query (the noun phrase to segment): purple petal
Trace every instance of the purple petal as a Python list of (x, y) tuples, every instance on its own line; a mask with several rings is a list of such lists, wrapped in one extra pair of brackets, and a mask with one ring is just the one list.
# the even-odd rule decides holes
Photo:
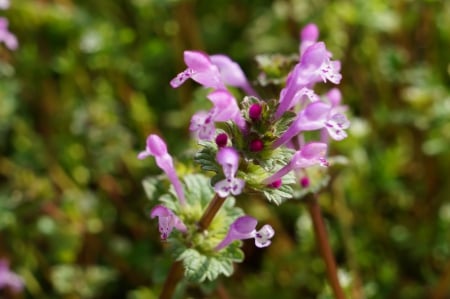
[(198, 139), (203, 140), (212, 140), (214, 137), (216, 129), (214, 125), (213, 116), (213, 112), (214, 111), (210, 112), (201, 111), (196, 113), (192, 116), (189, 129), (196, 134)]
[(342, 95), (339, 89), (337, 88), (333, 88), (327, 92), (326, 96), (330, 102), (333, 107), (335, 107), (339, 105), (341, 103)]
[(221, 165), (226, 178), (234, 177), (237, 171), (239, 162), (239, 155), (237, 151), (233, 148), (231, 147), (222, 147), (217, 153), (216, 158), (217, 162)]
[(150, 154), (156, 156), (162, 156), (167, 154), (167, 145), (158, 135), (152, 134), (148, 136), (147, 141), (147, 149)]
[(235, 62), (225, 55), (217, 54), (219, 55), (211, 55), (210, 58), (213, 64), (217, 66), (219, 69), (223, 82), (227, 85), (238, 87), (242, 89), (249, 95), (257, 96), (257, 94), (251, 86), (246, 77), (240, 66)]
[(211, 61), (207, 54), (204, 53), (199, 51), (184, 51), (184, 60), (187, 66), (195, 72), (204, 72), (210, 70), (210, 69), (212, 65)]
[(301, 31), (301, 40), (304, 41), (312, 41), (314, 42), (318, 40), (319, 35), (319, 31), (318, 26), (312, 23), (308, 23)]
[(229, 230), (226, 236), (221, 243), (218, 244), (215, 248), (215, 250), (220, 250), (236, 240), (242, 240), (246, 239), (253, 238), (256, 232), (255, 228), (257, 224), (257, 220), (252, 217), (248, 216), (241, 216), (234, 221), (231, 225)]
[(161, 205), (156, 205), (152, 210), (150, 215), (152, 219), (153, 218), (158, 217), (159, 230), (161, 235), (161, 239), (166, 240), (174, 228), (175, 228), (183, 232), (185, 232), (187, 229), (183, 222), (169, 209)]
[(270, 245), (271, 243), (270, 239), (274, 236), (275, 232), (274, 230), (270, 225), (266, 224), (260, 230), (256, 232), (255, 237), (255, 245), (260, 248), (266, 247)]

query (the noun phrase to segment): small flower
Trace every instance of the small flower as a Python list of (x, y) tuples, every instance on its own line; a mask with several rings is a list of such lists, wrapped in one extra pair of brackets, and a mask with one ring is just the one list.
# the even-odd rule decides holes
[(4, 289), (2, 288), (8, 287), (14, 292), (19, 292), (23, 289), (24, 285), (23, 279), (18, 275), (10, 270), (8, 261), (4, 259), (0, 259), (0, 289)]
[(208, 99), (212, 102), (214, 106), (211, 112), (215, 122), (224, 122), (230, 120), (234, 121), (238, 126), (240, 128), (243, 130), (245, 129), (245, 120), (242, 116), (236, 100), (230, 92), (226, 90), (216, 90), (207, 95)]
[(214, 185), (214, 189), (215, 191), (220, 197), (225, 198), (229, 196), (231, 194), (233, 195), (237, 195), (241, 194), (243, 189), (245, 185), (245, 181), (243, 179), (232, 177), (228, 177), (230, 178), (225, 178), (225, 179), (218, 182)]
[(8, 26), (9, 22), (6, 18), (0, 17), (0, 42), (2, 42), (11, 50), (16, 50), (18, 46), (18, 42), (16, 36), (13, 34), (8, 30)]
[(335, 84), (339, 84), (342, 76), (339, 72), (340, 70), (340, 61), (330, 61), (330, 55), (323, 42), (318, 42), (307, 47), (305, 51), (301, 57), (301, 61), (297, 64), (289, 75), (286, 83), (286, 87), (280, 92), (280, 104), (274, 116), (278, 119), (283, 115), (283, 113), (295, 105), (295, 103), (305, 95), (313, 101), (317, 101), (317, 95), (310, 89), (311, 85), (321, 81), (325, 82), (330, 81)]
[(220, 149), (217, 153), (216, 158), (217, 162), (222, 166), (224, 174), (226, 178), (233, 177), (234, 177), (238, 169), (239, 161), (239, 155), (237, 151), (233, 148), (231, 147), (225, 147)]
[(174, 228), (182, 232), (186, 232), (187, 229), (184, 223), (169, 209), (161, 205), (157, 205), (151, 211), (150, 215), (152, 219), (158, 216), (159, 224), (159, 230), (161, 234), (161, 239), (166, 240)]
[(271, 188), (276, 189), (280, 188), (282, 184), (282, 179), (278, 179), (269, 184), (267, 186)]
[(225, 178), (215, 184), (214, 189), (217, 194), (221, 197), (224, 198), (230, 195), (239, 195), (242, 191), (245, 185), (245, 181), (239, 178), (236, 178), (235, 176), (238, 169), (239, 161), (239, 156), (237, 152), (234, 148), (230, 147), (224, 147), (219, 149), (216, 158), (217, 161), (222, 167)]
[(286, 143), (302, 131), (307, 131), (318, 130), (324, 128), (326, 128), (331, 137), (335, 140), (341, 140), (347, 137), (345, 130), (350, 126), (350, 123), (344, 114), (338, 113), (335, 108), (334, 110), (332, 105), (319, 101), (310, 104), (298, 114), (297, 118), (293, 121), (289, 128), (281, 135), (279, 139), (274, 142), (272, 146), (276, 148)]
[(327, 147), (328, 147), (326, 143), (318, 142), (311, 142), (306, 144), (298, 151), (294, 155), (291, 161), (286, 165), (280, 169), (274, 174), (264, 180), (264, 184), (268, 185), (280, 179), (285, 175), (291, 171), (297, 169), (310, 167), (318, 164), (322, 166), (328, 166), (328, 163), (325, 157), (326, 155)]
[(211, 112), (199, 111), (192, 116), (189, 129), (195, 134), (198, 139), (203, 140), (212, 140), (214, 137), (216, 128), (215, 127), (213, 117), (213, 113)]
[(184, 205), (186, 202), (184, 194), (182, 185), (178, 178), (174, 167), (173, 162), (172, 156), (168, 153), (166, 144), (159, 136), (154, 134), (150, 134), (147, 139), (146, 149), (138, 154), (138, 159), (144, 159), (150, 156), (154, 156), (158, 167), (164, 171), (174, 187), (176, 193), (181, 204)]
[(206, 87), (219, 88), (225, 88), (223, 83), (221, 77), (218, 67), (212, 63), (208, 55), (202, 52), (198, 51), (184, 51), (184, 60), (188, 68), (184, 71), (178, 74), (170, 83), (173, 88), (176, 88), (183, 84), (187, 79), (192, 78), (193, 80)]
[(224, 239), (215, 247), (215, 250), (218, 251), (224, 248), (230, 244), (234, 241), (238, 240), (242, 240), (254, 238), (255, 240), (255, 245), (260, 248), (269, 246), (271, 243), (270, 239), (274, 236), (275, 232), (271, 226), (266, 224), (258, 231), (256, 231), (257, 220), (255, 218), (248, 216), (241, 216), (232, 223), (228, 232)]

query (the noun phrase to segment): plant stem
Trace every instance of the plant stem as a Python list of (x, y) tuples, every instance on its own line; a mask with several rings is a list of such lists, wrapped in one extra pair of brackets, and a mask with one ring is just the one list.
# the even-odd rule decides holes
[(308, 209), (312, 218), (317, 243), (321, 254), (326, 266), (326, 271), (329, 282), (334, 294), (336, 299), (345, 299), (344, 293), (338, 279), (336, 263), (328, 240), (327, 234), (320, 207), (317, 200), (317, 196), (315, 194), (308, 197), (307, 204), (308, 202)]
[(215, 216), (223, 204), (225, 202), (226, 198), (222, 198), (217, 194), (215, 194), (215, 195), (209, 204), (198, 223), (198, 232), (202, 232), (207, 229)]
[[(159, 299), (172, 299), (176, 286), (183, 276), (183, 264), (179, 261), (175, 261), (172, 266), (167, 277), (160, 295)], [(198, 223), (198, 232), (202, 232), (206, 230), (209, 226), (217, 213), (227, 198), (222, 198), (216, 194), (215, 195), (204, 212)]]

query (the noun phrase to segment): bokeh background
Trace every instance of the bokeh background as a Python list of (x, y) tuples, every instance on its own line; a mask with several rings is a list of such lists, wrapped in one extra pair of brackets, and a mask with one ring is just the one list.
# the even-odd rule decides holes
[[(171, 150), (181, 161), (188, 159), (186, 147), (190, 144), (188, 130), (190, 116), (202, 103), (195, 101), (198, 87), (190, 81), (178, 90), (172, 90), (167, 82), (184, 67), (181, 53), (188, 48), (227, 54), (240, 63), (249, 76), (253, 78), (258, 74), (254, 56), (263, 53), (296, 53), (298, 48), (300, 27), (314, 21), (321, 30), (321, 39), (342, 63), (343, 80), (340, 86), (352, 120), (349, 139), (333, 145), (332, 153), (347, 157), (348, 164), (331, 168), (332, 180), (320, 197), (343, 284), (350, 298), (446, 299), (450, 297), (450, 1), (380, 0), (279, 0), (275, 1), (225, 0), (206, 1), (182, 0), (12, 0), (11, 8), (0, 13), (10, 20), (10, 30), (17, 35), (20, 45), (17, 51), (0, 48), (0, 256), (9, 260), (12, 268), (24, 278), (27, 288), (20, 294), (0, 293), (1, 298), (99, 298), (156, 299), (171, 262), (160, 241), (156, 222), (148, 218), (149, 203), (141, 183), (146, 176), (160, 173), (152, 160), (138, 161), (135, 154), (144, 147), (146, 135), (152, 132), (163, 135)], [(249, 199), (238, 203), (257, 218), (273, 224), (278, 229), (272, 247), (257, 251), (251, 243), (245, 245), (246, 261), (236, 266), (235, 276), (200, 286), (184, 284), (185, 298), (332, 298), (306, 209), (300, 202), (288, 202), (279, 207), (269, 206), (258, 200)]]

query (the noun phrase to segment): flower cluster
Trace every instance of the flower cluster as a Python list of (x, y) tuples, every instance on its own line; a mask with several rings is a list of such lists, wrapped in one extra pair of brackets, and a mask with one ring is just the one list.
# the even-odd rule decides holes
[[(18, 42), (16, 36), (12, 33), (9, 31), (8, 27), (9, 23), (7, 19), (3, 17), (0, 17), (0, 42), (2, 42), (11, 50), (16, 50), (18, 46)], [(0, 0), (0, 9), (4, 9), (5, 10), (9, 8), (10, 4), (9, 0)]]
[[(323, 42), (318, 41), (319, 31), (316, 25), (308, 24), (301, 32), (298, 60), (290, 72), (285, 74), (278, 99), (266, 98), (257, 92), (264, 92), (262, 85), (255, 90), (238, 64), (225, 55), (210, 55), (197, 51), (184, 51), (184, 58), (187, 68), (176, 76), (169, 84), (176, 89), (190, 78), (209, 90), (207, 96), (212, 105), (210, 109), (196, 113), (191, 117), (190, 130), (201, 147), (195, 159), (203, 169), (216, 172), (210, 181), (216, 196), (225, 199), (232, 196), (238, 196), (245, 192), (262, 193), (269, 200), (279, 204), (284, 200), (293, 197), (292, 182), (299, 187), (307, 187), (311, 184), (305, 169), (315, 166), (325, 167), (329, 165), (327, 158), (328, 144), (331, 139), (338, 141), (347, 137), (346, 130), (350, 124), (345, 114), (346, 107), (341, 105), (341, 92), (335, 87), (325, 94), (319, 96), (313, 89), (318, 82), (337, 84), (341, 82), (340, 62), (331, 59), (331, 54)], [(257, 219), (247, 215), (240, 215), (231, 220), (224, 238), (212, 248), (218, 253), (236, 240), (254, 238), (256, 247), (265, 247), (271, 244), (271, 239), (276, 232), (268, 223), (256, 231)], [(176, 175), (172, 157), (168, 153), (166, 145), (158, 135), (149, 135), (146, 149), (137, 156), (141, 159), (150, 156), (155, 157), (157, 165), (166, 173), (174, 188), (181, 211), (188, 208), (183, 189), (183, 185)], [(189, 244), (193, 247), (190, 226), (183, 222), (184, 214), (176, 215), (175, 211), (163, 205), (157, 205), (151, 212), (151, 218), (158, 217), (161, 239), (167, 239), (174, 228), (189, 238)], [(234, 95), (240, 92), (244, 94), (243, 100), (238, 101)], [(291, 179), (297, 177), (297, 183)]]

